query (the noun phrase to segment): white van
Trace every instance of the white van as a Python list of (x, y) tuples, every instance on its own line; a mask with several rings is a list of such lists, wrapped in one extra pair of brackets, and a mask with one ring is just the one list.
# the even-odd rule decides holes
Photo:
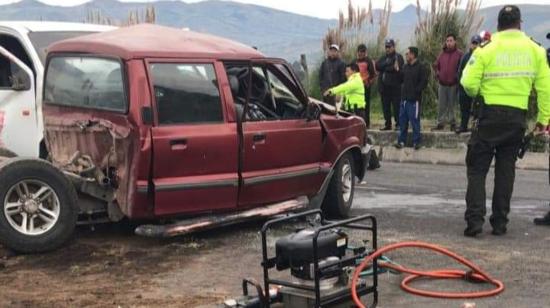
[(115, 29), (115, 27), (89, 24), (54, 22), (34, 22), (18, 21), (16, 22), (0, 22), (0, 156), (9, 156), (44, 157), (47, 155), (45, 146), (43, 142), (43, 130), (41, 100), (46, 49), (51, 44), (58, 41), (87, 34)]

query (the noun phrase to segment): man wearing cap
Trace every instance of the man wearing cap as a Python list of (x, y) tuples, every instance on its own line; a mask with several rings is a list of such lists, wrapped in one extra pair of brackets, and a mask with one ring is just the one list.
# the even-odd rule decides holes
[[(461, 109), (461, 120), (460, 127), (456, 131), (457, 134), (463, 133), (468, 131), (468, 124), (471, 112), (472, 104), (472, 98), (468, 96), (461, 85), (459, 85), (459, 102)], [(481, 36), (475, 34), (471, 39), (471, 43), (469, 51), (465, 53), (460, 62), (457, 75), (458, 75), (458, 80), (462, 79), (463, 72), (474, 50), (481, 44), (482, 40)]]
[(379, 74), (379, 91), (381, 95), (385, 124), (383, 131), (392, 129), (392, 114), (394, 119), (396, 128), (397, 130), (399, 127), (399, 119), (401, 95), (401, 83), (402, 85), (401, 71), (404, 64), (403, 56), (396, 52), (395, 46), (395, 42), (392, 38), (385, 41), (385, 48), (386, 54), (379, 59), (376, 64), (376, 69)]
[(370, 96), (371, 86), (374, 81), (376, 77), (375, 65), (372, 59), (368, 56), (367, 52), (367, 48), (365, 44), (360, 44), (357, 49), (357, 58), (352, 62), (357, 64), (359, 68), (361, 77), (363, 81), (364, 85), (365, 95), (365, 103), (366, 101), (365, 110), (365, 115), (364, 119), (368, 129), (370, 126)]
[[(322, 62), (319, 73), (319, 78), (321, 93), (325, 93), (329, 89), (342, 83), (346, 82), (345, 68), (346, 66), (344, 62), (340, 59), (339, 52), (339, 46), (333, 43), (329, 48), (328, 55), (327, 59)], [(328, 96), (323, 96), (323, 101), (331, 105), (335, 105), (335, 98), (332, 94)]]
[(485, 179), (494, 157), (495, 159), (495, 179), (490, 222), (493, 228), (492, 235), (505, 235), (515, 176), (515, 164), (527, 126), (526, 119), (529, 96), (533, 87), (537, 93), (538, 114), (534, 134), (541, 134), (549, 124), (550, 116), (550, 69), (547, 63), (545, 50), (521, 31), (521, 14), (518, 6), (508, 5), (499, 11), (498, 22), (498, 32), (488, 41), (475, 50), (464, 71), (461, 82), (467, 94), (472, 97), (480, 96), (483, 103), (469, 142), (466, 158), (468, 183), (466, 197), (467, 206), (465, 216), (467, 227), (464, 232), (465, 236), (473, 237), (481, 233), (485, 214)]

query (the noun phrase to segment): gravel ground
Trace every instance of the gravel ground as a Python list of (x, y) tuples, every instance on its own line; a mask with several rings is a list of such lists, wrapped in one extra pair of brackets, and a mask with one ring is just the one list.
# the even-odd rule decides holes
[[(261, 278), (259, 233), (262, 222), (253, 222), (186, 237), (167, 240), (153, 240), (133, 235), (133, 226), (127, 223), (99, 226), (94, 230), (79, 228), (73, 240), (65, 247), (55, 252), (40, 255), (16, 256), (0, 247), (0, 307), (183, 307), (212, 306), (240, 293), (240, 280), (245, 277)], [(486, 224), (484, 234), (475, 240), (462, 237), (465, 183), (464, 168), (460, 167), (385, 163), (380, 170), (368, 174), (367, 184), (357, 186), (354, 214), (372, 213), (377, 217), (379, 224), (379, 246), (406, 240), (419, 240), (440, 244), (472, 260), (507, 286), (505, 292), (494, 298), (470, 300), (440, 300), (413, 296), (403, 292), (398, 286), (403, 276), (386, 274), (380, 276), (380, 295), (378, 307), (459, 307), (465, 302), (473, 302), (479, 307), (550, 307), (550, 228), (536, 227), (532, 224), (532, 218), (545, 213), (550, 195), (547, 172), (534, 171), (518, 171), (508, 235), (501, 237), (490, 236), (490, 225)], [(420, 251), (408, 249), (388, 254), (395, 262), (424, 269), (456, 266), (447, 259)], [(487, 287), (456, 281), (418, 281), (415, 286), (421, 288), (444, 290), (479, 290)], [(283, 234), (291, 229), (283, 228), (275, 231), (275, 235)]]

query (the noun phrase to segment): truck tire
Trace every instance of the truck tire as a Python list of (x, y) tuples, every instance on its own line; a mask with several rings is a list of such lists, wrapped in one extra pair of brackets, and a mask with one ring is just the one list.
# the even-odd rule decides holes
[(0, 157), (5, 157), (10, 158), (17, 157), (17, 155), (13, 152), (9, 150), (4, 148), (0, 148)]
[(355, 174), (354, 163), (352, 155), (348, 152), (342, 156), (336, 164), (334, 172), (329, 184), (326, 196), (321, 207), (325, 215), (329, 218), (344, 218), (348, 217), (352, 207), (355, 185)]
[(77, 195), (74, 186), (62, 172), (46, 161), (37, 159), (29, 159), (15, 158), (3, 162), (0, 167), (0, 243), (11, 250), (21, 253), (38, 253), (53, 250), (64, 244), (71, 236), (75, 228), (78, 214)]

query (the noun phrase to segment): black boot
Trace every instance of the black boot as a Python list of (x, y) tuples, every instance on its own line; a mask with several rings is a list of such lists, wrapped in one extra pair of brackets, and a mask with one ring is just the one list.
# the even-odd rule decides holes
[(550, 212), (549, 212), (543, 217), (538, 217), (534, 219), (534, 224), (537, 225), (541, 225), (550, 226)]
[(469, 223), (467, 227), (464, 231), (464, 236), (469, 237), (474, 237), (482, 233), (482, 227), (478, 225), (470, 224)]
[(507, 231), (507, 228), (503, 226), (498, 226), (500, 227), (493, 227), (492, 234), (492, 235), (499, 236), (505, 235)]

